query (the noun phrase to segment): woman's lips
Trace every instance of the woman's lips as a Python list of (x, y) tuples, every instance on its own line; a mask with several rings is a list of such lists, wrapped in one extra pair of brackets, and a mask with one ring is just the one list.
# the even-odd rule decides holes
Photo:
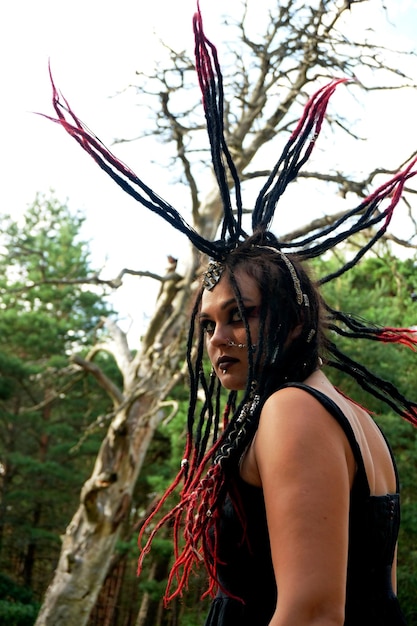
[(219, 357), (217, 361), (217, 366), (222, 372), (226, 371), (234, 364), (238, 362), (238, 359), (228, 356), (224, 355), (224, 356)]

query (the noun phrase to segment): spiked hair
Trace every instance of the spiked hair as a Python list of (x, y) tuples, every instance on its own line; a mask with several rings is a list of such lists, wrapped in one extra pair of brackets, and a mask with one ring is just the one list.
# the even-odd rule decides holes
[[(161, 198), (131, 170), (117, 159), (77, 118), (66, 101), (60, 97), (52, 78), (53, 102), (58, 122), (121, 188), (150, 210), (158, 214), (186, 236), (198, 250), (213, 260), (206, 275), (206, 287), (202, 286), (197, 296), (192, 313), (187, 352), (190, 380), (187, 442), (180, 471), (145, 526), (153, 528), (142, 550), (139, 567), (160, 527), (168, 521), (173, 524), (175, 540), (175, 561), (169, 577), (166, 597), (167, 601), (182, 591), (195, 564), (203, 559), (209, 575), (209, 593), (218, 583), (216, 576), (216, 552), (219, 515), (226, 493), (230, 495), (239, 515), (239, 496), (235, 488), (234, 478), (240, 457), (255, 433), (262, 405), (268, 396), (286, 382), (303, 381), (316, 368), (320, 358), (325, 359), (328, 364), (350, 375), (363, 387), (413, 424), (417, 426), (417, 405), (406, 398), (389, 382), (382, 380), (341, 352), (336, 342), (327, 339), (326, 330), (332, 330), (332, 337), (339, 335), (389, 343), (401, 343), (413, 348), (417, 342), (412, 330), (370, 326), (330, 307), (321, 297), (318, 286), (341, 275), (355, 265), (385, 232), (408, 179), (416, 174), (417, 157), (337, 222), (310, 236), (290, 243), (280, 242), (269, 230), (280, 197), (310, 156), (321, 128), (329, 99), (343, 79), (334, 80), (320, 89), (310, 98), (298, 123), (259, 194), (252, 215), (252, 234), (248, 235), (242, 228), (242, 205), (240, 181), (225, 139), (223, 124), (223, 83), (216, 49), (204, 33), (199, 7), (194, 19), (196, 67), (202, 93), (214, 172), (217, 180), (224, 211), (220, 240), (210, 242), (194, 230), (173, 206)], [(226, 275), (235, 291), (237, 304), (245, 314), (236, 274), (236, 269), (242, 269), (256, 280), (262, 295), (259, 340), (256, 354), (249, 349), (249, 371), (246, 389), (240, 399), (233, 390), (222, 402), (220, 383), (216, 376), (207, 374), (204, 362), (204, 332), (196, 320), (204, 288), (212, 288), (221, 275)], [(376, 232), (355, 257), (332, 274), (313, 282), (303, 266), (304, 261), (319, 256), (350, 237), (371, 227)], [(178, 504), (164, 517), (161, 513), (163, 503), (181, 483), (182, 487)], [(288, 333), (297, 323), (302, 329), (287, 350), (283, 348)], [(205, 399), (198, 412), (198, 390), (203, 390)], [(247, 346), (251, 346), (249, 325), (246, 319)], [(230, 180), (234, 188), (234, 207), (230, 192)], [(192, 349), (196, 345), (195, 358), (191, 359)]]

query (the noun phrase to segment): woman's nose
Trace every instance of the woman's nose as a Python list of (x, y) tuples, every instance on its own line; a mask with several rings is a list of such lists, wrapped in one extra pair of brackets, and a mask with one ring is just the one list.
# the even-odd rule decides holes
[(226, 327), (224, 325), (216, 324), (214, 331), (210, 339), (210, 344), (217, 346), (228, 344), (229, 340)]

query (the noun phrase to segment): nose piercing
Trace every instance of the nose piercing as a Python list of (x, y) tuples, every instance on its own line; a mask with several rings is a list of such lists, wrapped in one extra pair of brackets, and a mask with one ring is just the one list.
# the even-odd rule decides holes
[(231, 340), (232, 339), (227, 339), (227, 345), (231, 347), (236, 347), (240, 349), (246, 348), (247, 346), (246, 344), (240, 343), (238, 344)]
[[(236, 343), (232, 340), (228, 338), (227, 341), (227, 345), (231, 347), (235, 347), (239, 349), (247, 348), (248, 347), (247, 344), (241, 343), (238, 344)], [(256, 348), (256, 344), (252, 344), (251, 346), (251, 350), (253, 350)]]

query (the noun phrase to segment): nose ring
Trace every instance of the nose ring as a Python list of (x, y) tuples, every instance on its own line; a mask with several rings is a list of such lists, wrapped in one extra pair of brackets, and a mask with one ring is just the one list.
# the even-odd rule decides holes
[(247, 347), (246, 344), (240, 343), (238, 344), (231, 340), (232, 339), (227, 339), (227, 345), (231, 347), (236, 347), (240, 349)]
[[(235, 343), (234, 341), (229, 338), (227, 338), (227, 345), (231, 347), (237, 347), (235, 348), (242, 349), (247, 348), (247, 344), (241, 343)], [(252, 351), (253, 350), (256, 348), (256, 344), (252, 344), (251, 347)]]

